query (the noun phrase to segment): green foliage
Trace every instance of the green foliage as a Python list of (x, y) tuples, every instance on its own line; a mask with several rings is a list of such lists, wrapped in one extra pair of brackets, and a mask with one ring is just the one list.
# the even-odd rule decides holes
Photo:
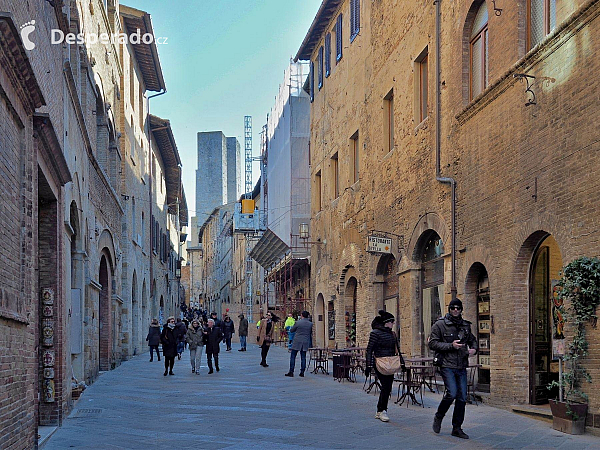
[(587, 396), (581, 389), (583, 381), (591, 383), (591, 376), (582, 364), (582, 359), (588, 356), (588, 344), (585, 325), (589, 322), (596, 323), (596, 309), (600, 302), (600, 258), (580, 257), (567, 265), (563, 270), (562, 277), (559, 282), (559, 299), (569, 307), (564, 311), (565, 321), (573, 324), (573, 338), (564, 357), (566, 365), (562, 380), (552, 383), (550, 387), (556, 387), (562, 385), (565, 391), (565, 398), (567, 402), (587, 402)]

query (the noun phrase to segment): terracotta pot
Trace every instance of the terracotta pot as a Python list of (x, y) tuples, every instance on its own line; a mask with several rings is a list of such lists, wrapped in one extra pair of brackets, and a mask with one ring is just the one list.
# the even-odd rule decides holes
[[(585, 434), (585, 425), (588, 407), (588, 404), (571, 403), (561, 402), (554, 400), (550, 400), (550, 405), (553, 416), (553, 429), (570, 434)], [(573, 415), (578, 418), (575, 420), (573, 419)], [(573, 414), (568, 414), (569, 409)]]

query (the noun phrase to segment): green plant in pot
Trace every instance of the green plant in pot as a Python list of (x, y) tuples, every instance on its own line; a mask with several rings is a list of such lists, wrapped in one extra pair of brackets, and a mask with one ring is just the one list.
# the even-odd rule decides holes
[(555, 429), (572, 434), (583, 434), (585, 430), (585, 422), (587, 411), (587, 395), (582, 391), (584, 382), (592, 383), (591, 377), (581, 361), (588, 356), (588, 342), (586, 338), (586, 325), (590, 324), (595, 327), (597, 318), (596, 309), (600, 302), (600, 258), (580, 257), (564, 267), (561, 279), (558, 283), (558, 296), (559, 304), (568, 306), (563, 312), (566, 322), (571, 324), (572, 339), (568, 344), (564, 357), (565, 370), (558, 382), (554, 381), (550, 384), (549, 389), (557, 387), (565, 392), (564, 401), (550, 400), (550, 404), (553, 416), (553, 424)]

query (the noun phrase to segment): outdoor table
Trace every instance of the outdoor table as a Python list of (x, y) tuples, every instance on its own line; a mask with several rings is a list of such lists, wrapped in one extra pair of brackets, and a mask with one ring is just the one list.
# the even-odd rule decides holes
[(328, 358), (328, 353), (329, 349), (325, 348), (309, 348), (309, 352), (311, 360), (314, 361), (314, 365), (312, 373), (317, 374), (320, 369), (323, 374), (329, 375), (328, 368), (329, 359)]
[[(425, 366), (424, 372), (426, 370), (431, 371), (427, 374), (422, 374), (424, 375), (422, 379), (423, 384), (428, 388), (430, 392), (434, 393), (435, 392), (432, 385), (431, 380), (433, 378), (435, 378), (435, 372), (437, 369), (432, 365), (434, 358), (432, 357), (414, 356), (416, 357), (407, 358), (406, 361), (411, 363)], [(430, 382), (426, 381), (426, 377), (430, 378)]]
[[(415, 377), (416, 373), (428, 366), (423, 365), (406, 365), (406, 379), (401, 383), (402, 387), (402, 393), (395, 402), (397, 404), (401, 406), (406, 399), (408, 407), (410, 401), (417, 405), (423, 406), (423, 404), (418, 401), (415, 395), (422, 387), (422, 381)], [(399, 387), (399, 395), (400, 393), (400, 385)], [(421, 401), (422, 399), (422, 391), (421, 393)]]

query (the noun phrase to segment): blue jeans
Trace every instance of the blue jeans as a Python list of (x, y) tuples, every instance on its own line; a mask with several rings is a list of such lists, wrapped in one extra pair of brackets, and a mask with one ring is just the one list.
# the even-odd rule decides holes
[(293, 341), (295, 334), (295, 332), (292, 332), (288, 331), (288, 349), (291, 349)]
[(467, 397), (467, 373), (466, 369), (441, 368), (440, 370), (445, 386), (445, 393), (436, 413), (436, 417), (441, 420), (445, 415), (454, 400), (455, 402), (452, 422), (453, 428), (460, 428), (464, 420), (465, 408)]
[(241, 348), (245, 349), (246, 347), (246, 341), (247, 337), (245, 336), (240, 336), (240, 344)]
[[(290, 368), (289, 372), (293, 374), (295, 367), (295, 362), (298, 351), (299, 350), (291, 350), (290, 359)], [(306, 369), (306, 351), (300, 351), (301, 359), (301, 373), (304, 373)]]

